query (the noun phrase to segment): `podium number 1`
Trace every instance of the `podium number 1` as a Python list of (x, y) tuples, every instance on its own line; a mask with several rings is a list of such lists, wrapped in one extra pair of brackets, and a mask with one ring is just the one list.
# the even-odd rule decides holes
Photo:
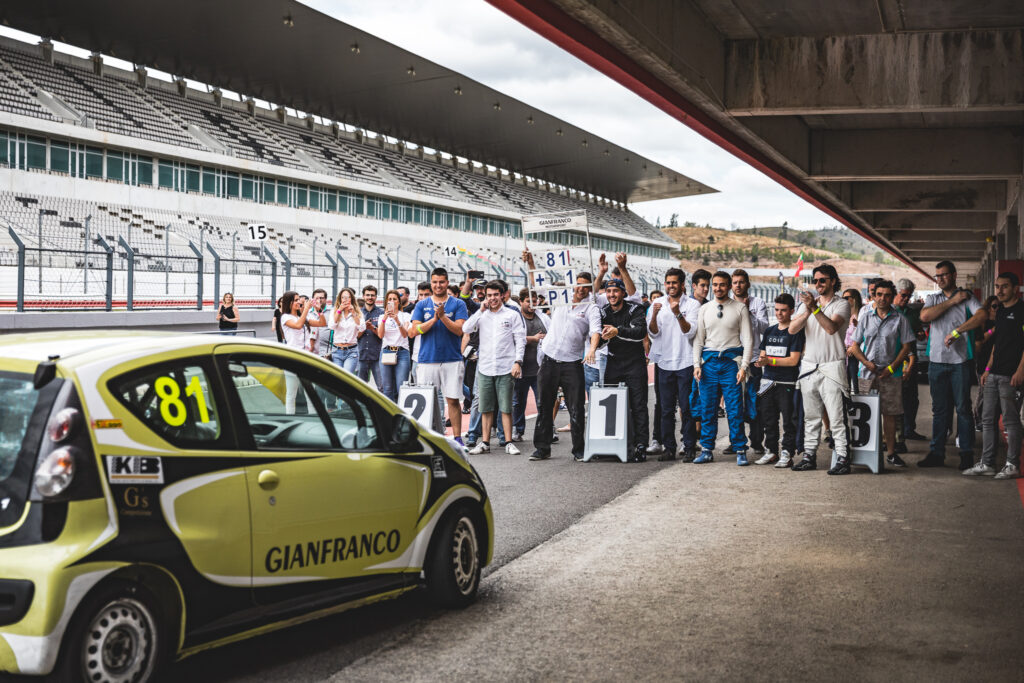
[(603, 399), (598, 401), (598, 405), (605, 409), (605, 437), (615, 437), (617, 402), (618, 394), (612, 393)]

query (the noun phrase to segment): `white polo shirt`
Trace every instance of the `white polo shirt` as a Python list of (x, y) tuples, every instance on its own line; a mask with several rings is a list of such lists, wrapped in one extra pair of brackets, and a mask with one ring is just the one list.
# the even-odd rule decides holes
[[(659, 368), (668, 371), (678, 371), (693, 366), (693, 354), (692, 341), (697, 333), (700, 304), (694, 299), (684, 294), (680, 297), (679, 311), (690, 326), (690, 332), (683, 333), (675, 316), (672, 312), (669, 297), (665, 295), (654, 300), (647, 313), (648, 334), (651, 342), (650, 358), (658, 364)], [(659, 328), (657, 333), (650, 330), (650, 324), (656, 303), (662, 305), (658, 315), (657, 323)]]
[(551, 323), (541, 346), (544, 355), (560, 362), (580, 361), (585, 356), (591, 335), (601, 333), (601, 320), (599, 308), (590, 299), (571, 306), (556, 307), (551, 314)]
[(479, 328), (479, 344), (477, 368), (481, 374), (491, 377), (506, 375), (512, 371), (514, 363), (523, 360), (526, 342), (526, 327), (521, 313), (515, 309), (504, 306), (495, 311), (482, 307), (463, 324), (463, 334), (471, 334)]

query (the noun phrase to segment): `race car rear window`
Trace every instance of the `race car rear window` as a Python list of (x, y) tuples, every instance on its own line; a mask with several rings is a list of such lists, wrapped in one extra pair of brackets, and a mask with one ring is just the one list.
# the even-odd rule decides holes
[(208, 376), (202, 366), (186, 362), (178, 364), (161, 364), (114, 379), (110, 384), (112, 393), (152, 430), (167, 441), (175, 445), (196, 447), (211, 446), (220, 440), (222, 431), (217, 408)]
[(0, 483), (6, 480), (13, 474), (28, 428), (30, 419), (36, 407), (38, 392), (33, 385), (32, 375), (16, 375), (4, 373), (0, 377)]

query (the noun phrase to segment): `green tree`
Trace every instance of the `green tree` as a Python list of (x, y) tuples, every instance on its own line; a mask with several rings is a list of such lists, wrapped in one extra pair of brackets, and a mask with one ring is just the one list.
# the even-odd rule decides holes
[(678, 223), (679, 213), (671, 213), (669, 220), (668, 227), (678, 227)]

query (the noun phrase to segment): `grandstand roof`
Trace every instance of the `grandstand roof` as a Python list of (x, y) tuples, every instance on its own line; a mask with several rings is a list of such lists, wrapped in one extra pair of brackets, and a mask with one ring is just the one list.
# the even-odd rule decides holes
[(178, 0), (172, 3), (140, 3), (134, 0), (38, 0), (32, 3), (4, 3), (0, 10), (2, 23), (25, 31), (311, 113), (614, 200), (636, 202), (716, 192), (711, 188), (468, 78), (292, 0)]

